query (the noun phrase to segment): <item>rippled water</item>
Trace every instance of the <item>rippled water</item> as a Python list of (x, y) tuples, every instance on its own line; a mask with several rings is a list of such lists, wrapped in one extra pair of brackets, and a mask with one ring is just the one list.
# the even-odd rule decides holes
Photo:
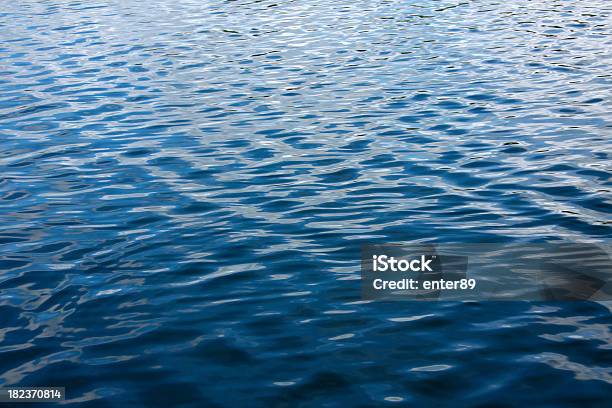
[(92, 406), (256, 406), (416, 404), (501, 406), (570, 405), (608, 406), (612, 388), (612, 341), (610, 312), (600, 304), (362, 302), (359, 291), (359, 247), (363, 242), (573, 240), (602, 242), (611, 238), (612, 4), (608, 1), (412, 1), (123, 1), (2, 1), (0, 19), (0, 384), (67, 387), (67, 401)]

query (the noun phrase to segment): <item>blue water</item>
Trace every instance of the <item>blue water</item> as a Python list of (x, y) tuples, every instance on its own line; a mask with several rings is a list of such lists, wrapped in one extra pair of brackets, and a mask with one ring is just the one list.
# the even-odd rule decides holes
[(70, 407), (261, 406), (609, 406), (612, 393), (612, 321), (609, 309), (599, 303), (364, 302), (359, 292), (359, 248), (362, 243), (459, 242), (507, 242), (557, 240), (604, 242), (612, 237), (612, 62), (612, 3), (607, 0), (425, 1), (197, 1), (193, 0), (109, 1), (3, 1), (0, 10), (0, 385), (65, 386)]

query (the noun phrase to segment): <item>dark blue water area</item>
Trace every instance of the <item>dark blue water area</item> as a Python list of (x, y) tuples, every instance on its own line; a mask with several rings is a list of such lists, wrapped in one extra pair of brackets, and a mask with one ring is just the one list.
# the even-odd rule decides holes
[(65, 386), (67, 406), (103, 407), (324, 406), (439, 406), (518, 407), (609, 406), (612, 393), (611, 305), (591, 302), (390, 302), (361, 300), (358, 250), (363, 243), (579, 241), (601, 243), (612, 239), (612, 99), (612, 3), (606, 0), (428, 1), (203, 1), (189, 0), (59, 1), (2, 1), (0, 17), (0, 386)]

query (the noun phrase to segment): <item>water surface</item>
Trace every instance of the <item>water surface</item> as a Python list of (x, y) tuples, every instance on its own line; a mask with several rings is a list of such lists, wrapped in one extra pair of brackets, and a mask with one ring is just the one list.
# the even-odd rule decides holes
[(68, 402), (76, 406), (319, 406), (403, 404), (465, 406), (608, 406), (612, 388), (612, 343), (610, 311), (597, 303), (362, 303), (359, 290), (359, 246), (366, 242), (512, 242), (562, 239), (603, 243), (612, 236), (611, 156), (612, 4), (608, 1), (415, 1), (134, 1), (4, 1), (0, 12), (0, 385), (67, 386)]

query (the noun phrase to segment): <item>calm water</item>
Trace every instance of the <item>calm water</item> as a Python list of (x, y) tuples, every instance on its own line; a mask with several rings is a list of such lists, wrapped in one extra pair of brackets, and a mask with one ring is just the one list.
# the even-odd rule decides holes
[(360, 302), (359, 247), (364, 242), (574, 240), (602, 242), (612, 238), (612, 113), (612, 3), (607, 0), (556, 1), (268, 1), (1, 1), (0, 14), (0, 385), (67, 386), (68, 402), (90, 406), (330, 406), (396, 404), (531, 406), (608, 406), (612, 390), (612, 318), (607, 308), (597, 303), (510, 303)]

